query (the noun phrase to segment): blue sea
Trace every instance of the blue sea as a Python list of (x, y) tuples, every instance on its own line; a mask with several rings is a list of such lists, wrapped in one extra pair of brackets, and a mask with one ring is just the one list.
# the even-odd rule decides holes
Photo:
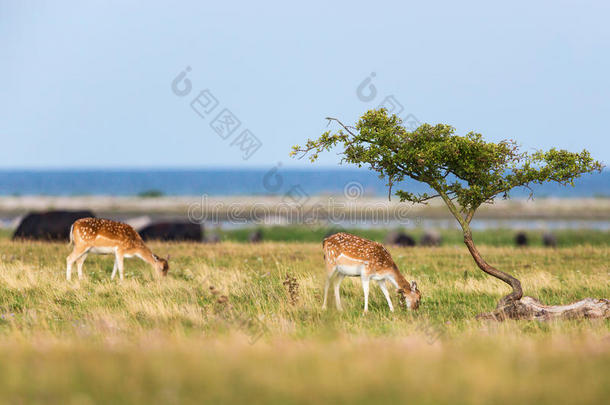
[[(378, 178), (376, 174), (366, 169), (355, 169), (344, 167), (318, 170), (306, 169), (291, 169), (277, 167), (266, 169), (214, 169), (176, 170), (164, 169), (140, 170), (0, 170), (0, 195), (34, 195), (67, 196), (92, 195), (131, 196), (154, 191), (170, 196), (191, 195), (229, 196), (240, 195), (280, 195), (292, 191), (314, 195), (330, 194), (339, 195), (349, 192), (357, 192), (370, 196), (387, 196), (386, 182)], [(610, 196), (610, 170), (605, 172), (587, 175), (576, 181), (575, 188), (549, 184), (532, 187), (537, 197), (591, 197)], [(408, 181), (400, 185), (401, 188), (413, 192), (429, 191), (426, 186), (413, 181)], [(513, 191), (510, 196), (519, 197), (527, 197), (531, 191), (525, 189)]]

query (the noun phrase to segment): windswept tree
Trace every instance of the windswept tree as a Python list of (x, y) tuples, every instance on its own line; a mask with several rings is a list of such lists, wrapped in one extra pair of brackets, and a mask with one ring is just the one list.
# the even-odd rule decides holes
[(605, 299), (588, 298), (573, 304), (561, 306), (545, 306), (532, 297), (524, 297), (520, 281), (512, 275), (497, 269), (485, 261), (473, 241), (470, 225), (477, 210), (482, 204), (491, 203), (499, 196), (508, 199), (510, 191), (517, 187), (529, 187), (534, 184), (553, 182), (563, 185), (573, 185), (574, 180), (584, 174), (603, 170), (603, 165), (592, 158), (587, 150), (577, 153), (554, 149), (530, 153), (521, 151), (515, 141), (507, 140), (497, 143), (485, 141), (481, 134), (471, 132), (463, 136), (456, 135), (453, 127), (443, 124), (432, 125), (424, 124), (412, 132), (405, 129), (400, 118), (388, 115), (384, 109), (367, 111), (354, 127), (345, 125), (336, 118), (328, 118), (329, 124), (334, 121), (341, 127), (336, 131), (327, 131), (316, 140), (308, 140), (305, 146), (294, 146), (291, 155), (308, 156), (313, 163), (323, 151), (328, 151), (336, 147), (341, 149), (342, 162), (370, 168), (388, 181), (389, 197), (393, 186), (409, 178), (427, 184), (434, 192), (418, 194), (399, 189), (394, 193), (402, 202), (423, 203), (435, 198), (441, 198), (460, 225), (463, 232), (464, 242), (477, 265), (482, 271), (505, 282), (512, 288), (512, 292), (501, 299), (495, 311), (481, 316), (496, 319), (537, 319), (610, 316), (610, 302)]

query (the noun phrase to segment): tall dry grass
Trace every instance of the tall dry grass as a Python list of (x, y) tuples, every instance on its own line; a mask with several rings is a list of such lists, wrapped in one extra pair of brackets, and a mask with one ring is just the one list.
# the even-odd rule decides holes
[[(390, 313), (378, 287), (372, 287), (369, 314), (362, 316), (363, 299), (359, 280), (346, 280), (342, 287), (343, 313), (320, 310), (324, 270), (320, 244), (265, 243), (258, 245), (227, 243), (215, 245), (175, 244), (152, 244), (154, 252), (173, 255), (169, 277), (158, 281), (145, 263), (127, 260), (125, 282), (110, 281), (111, 257), (90, 257), (85, 264), (86, 280), (65, 282), (65, 258), (70, 248), (61, 244), (16, 243), (0, 239), (0, 391), (7, 402), (106, 403), (227, 402), (276, 403), (372, 403), (394, 401), (422, 403), (599, 403), (610, 395), (610, 321), (530, 322), (491, 323), (474, 320), (475, 314), (492, 309), (507, 287), (479, 272), (464, 247), (390, 249), (398, 265), (408, 278), (417, 280), (424, 297), (419, 311)], [(587, 296), (610, 297), (608, 247), (583, 246), (550, 250), (539, 248), (522, 249), (482, 246), (481, 250), (489, 261), (521, 278), (525, 292), (551, 304), (576, 300)], [(292, 299), (287, 274), (298, 284), (298, 299)]]

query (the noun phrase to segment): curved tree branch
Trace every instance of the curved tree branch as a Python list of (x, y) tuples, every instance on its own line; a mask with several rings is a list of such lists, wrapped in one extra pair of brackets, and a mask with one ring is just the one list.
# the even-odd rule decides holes
[[(441, 190), (437, 190), (451, 212), (461, 225), (464, 235), (464, 242), (478, 267), (484, 272), (506, 283), (512, 288), (512, 292), (499, 301), (498, 308), (505, 306), (520, 299), (523, 295), (521, 284), (519, 280), (509, 274), (499, 270), (488, 264), (483, 258), (473, 242), (472, 235), (469, 225), (472, 216), (470, 213), (464, 219), (446, 193)], [(471, 211), (472, 214), (475, 212)]]
[(498, 309), (502, 308), (522, 298), (523, 293), (520, 281), (509, 274), (499, 270), (488, 264), (483, 258), (474, 244), (470, 230), (464, 232), (464, 242), (478, 267), (484, 272), (499, 279), (512, 287), (512, 292), (506, 296), (502, 298), (498, 304)]

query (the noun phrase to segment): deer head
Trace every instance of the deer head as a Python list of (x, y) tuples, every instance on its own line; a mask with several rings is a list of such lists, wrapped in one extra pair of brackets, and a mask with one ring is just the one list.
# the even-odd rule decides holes
[(411, 281), (408, 292), (406, 289), (402, 288), (398, 290), (400, 300), (401, 304), (405, 306), (406, 309), (416, 310), (419, 306), (421, 298), (421, 294), (417, 287), (417, 283), (415, 281)]
[(169, 270), (169, 263), (170, 257), (168, 254), (167, 258), (163, 258), (159, 257), (158, 256), (153, 254), (153, 258), (154, 257), (156, 262), (156, 266), (155, 266), (159, 274), (166, 277)]

